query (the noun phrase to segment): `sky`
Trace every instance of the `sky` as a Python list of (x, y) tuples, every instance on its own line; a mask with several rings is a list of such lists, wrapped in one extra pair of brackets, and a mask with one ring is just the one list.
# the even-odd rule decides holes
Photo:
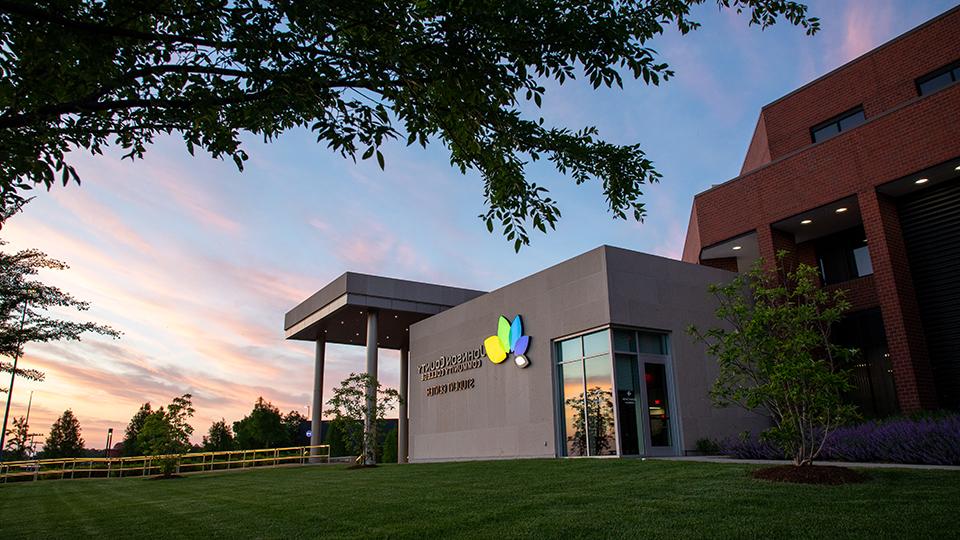
[[(231, 162), (189, 155), (178, 137), (161, 138), (140, 161), (121, 160), (119, 152), (73, 158), (84, 183), (43, 192), (0, 231), (6, 250), (37, 248), (71, 265), (69, 270), (44, 273), (42, 278), (93, 304), (85, 317), (124, 332), (119, 341), (94, 335), (77, 342), (29, 344), (21, 366), (45, 371), (45, 382), (17, 381), (10, 414), (24, 415), (32, 391), (31, 433), (45, 434), (54, 420), (68, 407), (78, 416), (88, 448), (103, 448), (108, 427), (116, 430), (116, 441), (140, 404), (167, 405), (177, 394), (192, 393), (197, 412), (192, 422), (196, 441), (219, 419), (240, 420), (260, 395), (284, 410), (306, 412), (312, 396), (313, 345), (284, 341), (283, 313), (347, 270), (489, 291), (605, 243), (679, 259), (694, 194), (737, 176), (762, 106), (956, 5), (956, 0), (810, 0), (810, 13), (822, 19), (822, 31), (813, 37), (785, 23), (762, 31), (742, 17), (709, 4), (692, 11), (704, 28), (683, 37), (673, 30), (651, 43), (677, 75), (656, 88), (628, 79), (622, 89), (593, 90), (585, 81), (549, 86), (541, 114), (549, 124), (574, 128), (595, 125), (607, 141), (623, 144), (639, 143), (663, 176), (662, 182), (645, 188), (648, 216), (644, 223), (612, 219), (597, 181), (579, 186), (542, 163), (528, 169), (532, 180), (549, 188), (564, 214), (555, 232), (532, 235), (532, 244), (517, 253), (501, 235), (489, 233), (477, 216), (484, 211), (481, 178), (450, 168), (445, 148), (387, 144), (385, 172), (372, 161), (355, 163), (331, 152), (307, 130), (290, 131), (269, 145), (248, 137), (249, 161), (241, 174)], [(349, 373), (364, 370), (364, 350), (358, 347), (327, 345), (324, 397)], [(390, 387), (398, 385), (399, 361), (396, 351), (380, 352), (380, 380)]]

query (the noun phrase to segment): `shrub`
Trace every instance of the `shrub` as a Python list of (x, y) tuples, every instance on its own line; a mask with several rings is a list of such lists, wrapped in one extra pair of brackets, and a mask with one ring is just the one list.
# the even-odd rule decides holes
[(828, 438), (824, 453), (826, 459), (841, 461), (859, 461), (948, 465), (960, 465), (960, 415), (915, 418), (900, 418), (884, 421), (869, 422), (854, 426), (840, 428)]
[(722, 453), (721, 445), (715, 440), (708, 438), (701, 438), (696, 441), (695, 448), (697, 452), (703, 455), (717, 455)]
[[(826, 460), (839, 461), (874, 462), (939, 465), (960, 465), (960, 415), (953, 413), (937, 413), (875, 421), (839, 428), (828, 436), (821, 457)], [(785, 459), (784, 453), (771, 444), (749, 436), (729, 438), (721, 442), (722, 454), (741, 459)]]

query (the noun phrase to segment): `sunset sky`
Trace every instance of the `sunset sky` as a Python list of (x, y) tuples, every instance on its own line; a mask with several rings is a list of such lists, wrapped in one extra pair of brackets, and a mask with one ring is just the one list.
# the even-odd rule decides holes
[[(673, 32), (652, 43), (678, 75), (658, 88), (628, 79), (624, 89), (595, 91), (583, 81), (548, 89), (542, 112), (548, 123), (574, 128), (595, 124), (605, 139), (623, 144), (639, 142), (665, 178), (646, 190), (649, 216), (645, 223), (612, 220), (597, 182), (580, 186), (543, 164), (529, 170), (559, 200), (563, 216), (555, 233), (532, 236), (532, 244), (517, 254), (503, 237), (488, 232), (477, 216), (484, 211), (480, 177), (454, 170), (442, 145), (407, 147), (400, 142), (385, 147), (386, 170), (382, 172), (373, 160), (356, 164), (331, 152), (306, 130), (291, 131), (269, 145), (248, 137), (250, 159), (244, 172), (201, 154), (191, 158), (177, 137), (161, 139), (140, 162), (121, 161), (118, 152), (74, 158), (84, 183), (42, 193), (0, 231), (7, 251), (35, 247), (71, 265), (69, 270), (44, 274), (44, 279), (94, 304), (85, 316), (123, 331), (121, 340), (89, 336), (82, 341), (29, 346), (21, 366), (46, 371), (46, 382), (16, 382), (11, 415), (25, 415), (30, 390), (34, 391), (30, 431), (44, 433), (65, 408), (72, 408), (80, 420), (88, 448), (103, 448), (107, 427), (115, 428), (117, 441), (134, 411), (146, 400), (158, 406), (185, 392), (194, 394), (196, 441), (214, 420), (238, 421), (261, 395), (283, 409), (305, 411), (312, 392), (312, 345), (283, 340), (284, 312), (346, 270), (487, 290), (493, 289), (604, 243), (679, 259), (693, 194), (737, 176), (761, 106), (957, 4), (955, 0), (811, 0), (811, 14), (822, 18), (822, 32), (812, 37), (785, 23), (764, 31), (747, 25), (747, 18), (706, 4), (693, 12), (705, 27), (685, 37)], [(347, 374), (364, 369), (363, 349), (328, 345), (325, 394)], [(389, 386), (398, 385), (398, 357), (394, 351), (381, 351), (381, 379)]]

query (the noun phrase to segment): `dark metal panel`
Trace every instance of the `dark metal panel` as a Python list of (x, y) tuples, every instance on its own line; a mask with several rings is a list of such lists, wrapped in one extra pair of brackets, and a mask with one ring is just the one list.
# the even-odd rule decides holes
[(942, 406), (960, 410), (960, 177), (898, 200), (900, 221), (922, 319), (939, 400)]

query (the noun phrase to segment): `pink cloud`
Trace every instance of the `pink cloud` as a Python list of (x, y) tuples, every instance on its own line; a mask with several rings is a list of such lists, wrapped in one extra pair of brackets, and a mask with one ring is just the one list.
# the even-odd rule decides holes
[(844, 14), (844, 32), (840, 52), (839, 63), (845, 63), (876, 47), (890, 35), (894, 21), (894, 10), (892, 4), (887, 0), (861, 0), (859, 1), (850, 1)]

